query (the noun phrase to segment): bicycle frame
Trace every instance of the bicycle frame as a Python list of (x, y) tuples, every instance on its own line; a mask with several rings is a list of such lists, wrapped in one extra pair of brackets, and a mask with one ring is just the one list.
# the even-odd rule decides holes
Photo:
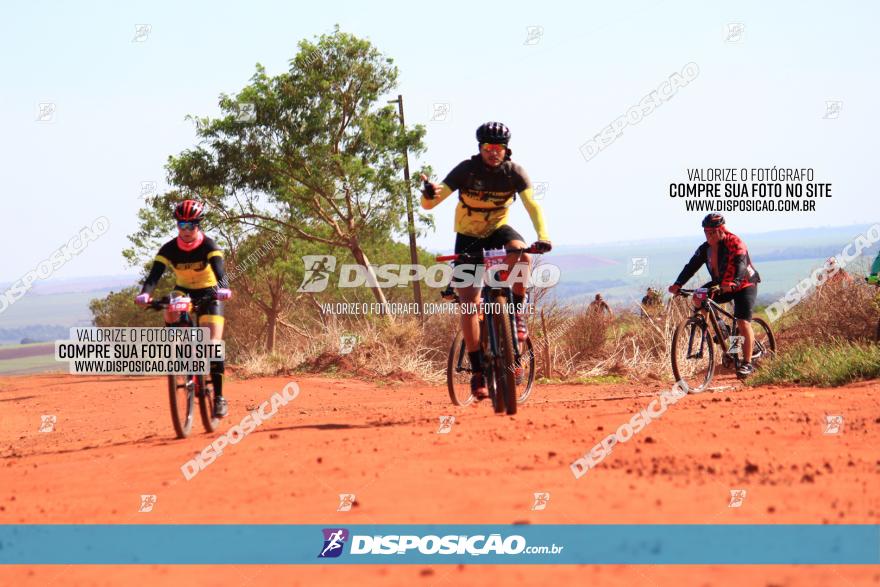
[[(481, 311), (479, 315), (481, 322), (481, 340), (485, 331), (487, 337), (487, 346), (491, 358), (498, 357), (499, 350), (494, 331), (494, 312), (489, 312), (484, 315)], [(484, 282), (479, 299), (483, 305), (493, 304), (493, 299), (503, 294), (510, 304), (513, 297), (512, 287), (506, 285), (500, 286), (493, 286)], [(459, 260), (466, 260), (483, 264), (487, 269), (483, 255), (452, 255), (437, 257), (438, 261)], [(516, 360), (520, 361), (522, 355), (519, 340), (515, 335), (512, 341)], [(509, 275), (509, 270), (499, 270), (498, 281), (506, 281)], [(508, 318), (511, 323), (511, 332), (515, 332), (515, 313), (508, 313)], [(516, 250), (508, 250), (509, 253), (519, 253), (518, 261), (528, 249), (518, 249)], [(459, 358), (457, 368), (462, 369), (463, 358)], [(454, 299), (458, 300), (457, 293)]]
[[(726, 341), (727, 337), (723, 337), (724, 333), (718, 315), (721, 314), (732, 321), (728, 337), (734, 335), (733, 333), (737, 332), (737, 318), (725, 310), (716, 302), (710, 298), (706, 298), (699, 308), (694, 308), (693, 312), (693, 316), (700, 315), (705, 321), (705, 313), (709, 318), (708, 322), (712, 329), (715, 339), (723, 350), (723, 355), (731, 358), (734, 362), (734, 367), (738, 367), (740, 360), (738, 354), (729, 352), (730, 347), (725, 345), (722, 341)], [(691, 351), (693, 342), (694, 332), (693, 328), (689, 334), (688, 343), (688, 357), (693, 358)], [(700, 349), (700, 353), (702, 353), (702, 345), (706, 342), (701, 340)], [(711, 340), (708, 342), (712, 344), (715, 342)]]

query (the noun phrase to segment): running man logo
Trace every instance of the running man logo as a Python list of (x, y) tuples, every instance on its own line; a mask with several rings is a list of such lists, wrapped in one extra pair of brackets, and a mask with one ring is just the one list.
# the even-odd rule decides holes
[(527, 37), (523, 45), (537, 45), (541, 40), (543, 36), (544, 32), (543, 26), (537, 25), (527, 26)]
[(358, 341), (358, 336), (355, 334), (342, 334), (340, 338), (339, 354), (341, 355), (350, 354), (354, 349)]
[(728, 505), (729, 508), (737, 508), (741, 507), (747, 493), (747, 491), (743, 489), (730, 489), (730, 501)]
[(739, 43), (743, 41), (744, 37), (744, 31), (745, 27), (744, 23), (728, 23), (725, 40), (728, 43)]
[(339, 498), (340, 502), (337, 511), (340, 512), (346, 511), (346, 512), (351, 510), (356, 498), (355, 494), (339, 494)]
[(534, 502), (531, 508), (532, 511), (536, 511), (545, 510), (548, 504), (551, 495), (547, 492), (535, 492), (534, 495)]
[(342, 554), (344, 545), (350, 535), (349, 531), (344, 528), (327, 528), (322, 529), (323, 537), (323, 547), (317, 558), (334, 558), (338, 557)]
[(157, 495), (141, 494), (141, 504), (138, 511), (146, 513), (151, 512), (157, 500)]
[(840, 116), (843, 102), (840, 100), (826, 100), (826, 110), (823, 116), (823, 119), (838, 119)]
[(735, 355), (741, 353), (744, 341), (744, 336), (738, 335), (728, 337), (728, 354)]
[(53, 432), (58, 418), (54, 415), (41, 415), (41, 424), (38, 432)]
[(631, 267), (630, 274), (633, 276), (641, 276), (647, 273), (648, 269), (648, 257), (631, 257)]
[(440, 425), (437, 431), (438, 434), (447, 434), (450, 432), (455, 421), (455, 417), (450, 415), (448, 416), (439, 416)]
[(305, 269), (305, 273), (302, 284), (297, 291), (300, 292), (315, 293), (324, 291), (327, 287), (330, 274), (335, 271), (336, 265), (336, 260), (335, 256), (327, 255), (304, 255), (303, 260)]
[(429, 121), (445, 122), (449, 116), (450, 112), (450, 103), (433, 103), (433, 108), (431, 117)]
[(844, 418), (840, 415), (825, 415), (825, 428), (822, 434), (829, 435), (838, 435), (842, 430)]

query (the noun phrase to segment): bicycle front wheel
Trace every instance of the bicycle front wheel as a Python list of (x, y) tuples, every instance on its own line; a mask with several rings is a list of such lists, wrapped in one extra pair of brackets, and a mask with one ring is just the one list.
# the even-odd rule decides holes
[(188, 375), (173, 375), (168, 375), (168, 386), (172, 420), (173, 425), (178, 438), (184, 438), (188, 436), (192, 428), (193, 414), (194, 409), (195, 377)]
[(715, 367), (713, 342), (707, 324), (701, 317), (693, 316), (678, 325), (673, 335), (671, 352), (672, 370), (676, 381), (684, 381), (688, 386), (690, 392), (697, 393), (705, 390), (712, 379)]
[(220, 419), (214, 416), (214, 399), (213, 389), (207, 388), (205, 375), (193, 376), (197, 380), (199, 388), (198, 391), (200, 411), (203, 426), (207, 432), (214, 432), (219, 425)]
[(501, 394), (504, 400), (507, 415), (515, 415), (517, 411), (517, 395), (515, 370), (516, 366), (512, 335), (513, 331), (512, 326), (513, 316), (509, 311), (506, 296), (500, 295), (495, 298), (495, 307), (500, 308), (500, 313), (494, 316), (492, 320), (497, 348), (497, 355), (494, 360), (496, 392)]
[(522, 404), (528, 400), (533, 388), (535, 376), (535, 358), (530, 336), (524, 343), (519, 362), (519, 367), (523, 370), (522, 381), (519, 387), (519, 394), (517, 399), (517, 403)]
[(471, 392), (470, 381), (473, 371), (471, 367), (462, 332), (458, 331), (450, 347), (447, 364), (447, 383), (449, 395), (453, 404), (457, 406), (468, 406), (475, 400)]

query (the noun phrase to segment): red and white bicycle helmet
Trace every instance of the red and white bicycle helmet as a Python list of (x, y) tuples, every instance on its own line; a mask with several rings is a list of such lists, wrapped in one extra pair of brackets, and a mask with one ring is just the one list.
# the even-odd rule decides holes
[(176, 205), (174, 212), (174, 216), (177, 221), (186, 222), (199, 222), (203, 218), (205, 209), (204, 204), (195, 200), (188, 199)]

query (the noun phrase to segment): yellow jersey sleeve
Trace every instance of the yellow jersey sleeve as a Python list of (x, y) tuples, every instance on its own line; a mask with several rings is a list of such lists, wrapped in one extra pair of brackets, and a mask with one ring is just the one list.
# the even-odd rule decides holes
[(549, 241), (542, 208), (534, 198), (533, 189), (529, 187), (519, 193), (523, 203), (529, 215), (536, 232), (538, 236), (538, 240), (542, 240)]

